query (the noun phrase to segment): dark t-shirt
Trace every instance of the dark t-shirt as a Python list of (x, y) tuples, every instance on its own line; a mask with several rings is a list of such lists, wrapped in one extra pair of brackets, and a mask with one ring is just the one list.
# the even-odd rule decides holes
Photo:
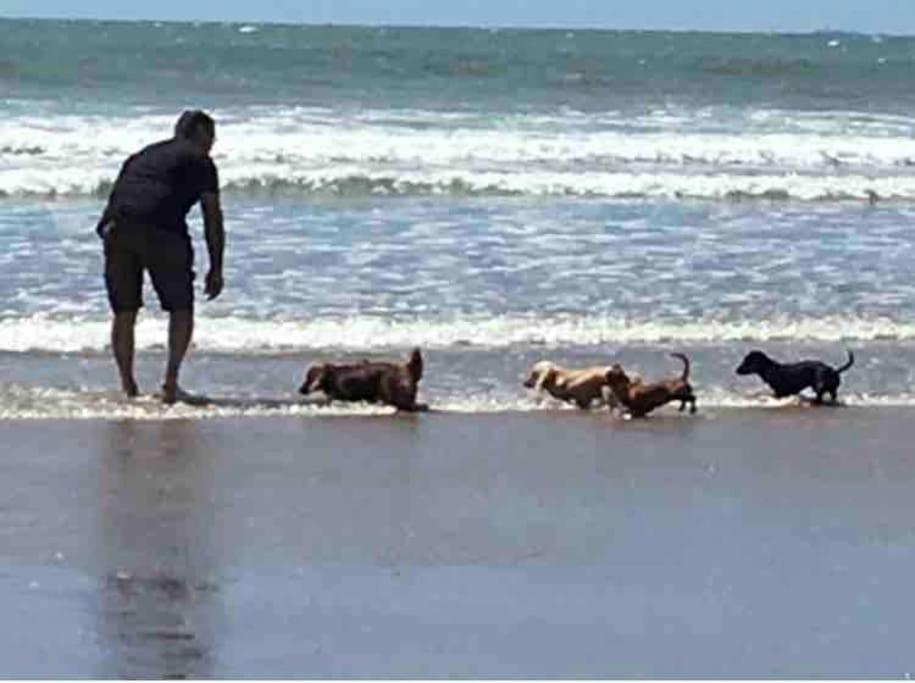
[(218, 192), (218, 176), (216, 168), (209, 156), (202, 154), (184, 139), (175, 138), (150, 145), (126, 160), (115, 183), (99, 228), (108, 220), (149, 224), (164, 230), (181, 233), (187, 233), (186, 215), (204, 192)]

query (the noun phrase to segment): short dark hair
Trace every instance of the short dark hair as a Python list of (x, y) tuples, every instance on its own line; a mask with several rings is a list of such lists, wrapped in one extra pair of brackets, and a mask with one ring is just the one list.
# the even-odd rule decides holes
[(201, 110), (185, 110), (179, 117), (175, 125), (174, 130), (175, 137), (186, 139), (192, 137), (197, 128), (201, 126), (205, 127), (207, 133), (212, 136), (215, 132), (215, 121), (207, 114)]

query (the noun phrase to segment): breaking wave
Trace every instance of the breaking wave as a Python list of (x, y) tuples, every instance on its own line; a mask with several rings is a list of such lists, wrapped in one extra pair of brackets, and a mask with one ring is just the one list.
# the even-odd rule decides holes
[[(319, 109), (253, 110), (215, 112), (220, 126), (216, 156), (224, 188), (229, 192), (342, 196), (385, 195), (507, 195), (648, 198), (845, 200), (866, 198), (915, 199), (913, 120), (828, 111), (816, 117), (798, 112), (735, 111), (682, 113), (656, 112), (633, 118), (615, 114), (510, 114), (494, 117), (406, 110), (343, 113)], [(33, 116), (17, 114), (0, 121), (0, 196), (105, 196), (125, 156), (171, 131), (172, 116), (143, 113), (128, 117), (73, 115)]]
[[(444, 349), (624, 345), (632, 343), (681, 343), (685, 344), (784, 341), (819, 342), (867, 342), (880, 341), (915, 342), (915, 324), (884, 318), (845, 317), (775, 318), (768, 320), (637, 321), (608, 317), (514, 315), (510, 316), (393, 319), (368, 316), (306, 320), (279, 319), (261, 320), (236, 317), (214, 318), (201, 317), (195, 329), (195, 349), (215, 353), (265, 354), (323, 350), (354, 352), (419, 347)], [(37, 315), (0, 319), (0, 351), (16, 353), (31, 352), (65, 353), (102, 352), (108, 347), (109, 323), (106, 319), (62, 318)], [(143, 351), (162, 348), (166, 335), (164, 319), (146, 317), (137, 326), (137, 348)]]

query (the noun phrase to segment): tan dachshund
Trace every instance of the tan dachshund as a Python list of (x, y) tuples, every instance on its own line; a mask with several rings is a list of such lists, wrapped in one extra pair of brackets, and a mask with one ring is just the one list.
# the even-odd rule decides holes
[(575, 370), (566, 369), (551, 362), (543, 360), (533, 364), (528, 377), (523, 383), (525, 387), (541, 391), (545, 391), (558, 400), (573, 402), (581, 409), (588, 409), (594, 401), (606, 402), (608, 382), (607, 377), (610, 367), (604, 366)]

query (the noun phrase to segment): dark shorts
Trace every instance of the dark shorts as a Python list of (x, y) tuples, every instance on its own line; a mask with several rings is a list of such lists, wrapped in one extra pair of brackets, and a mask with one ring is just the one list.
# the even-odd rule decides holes
[(148, 271), (162, 308), (167, 311), (192, 310), (194, 301), (193, 282), (195, 275), (193, 269), (193, 249), (188, 235), (164, 230), (149, 225), (120, 223), (104, 238), (105, 252), (105, 282), (110, 305), (113, 312), (134, 312), (143, 306), (142, 291), (144, 269)]

